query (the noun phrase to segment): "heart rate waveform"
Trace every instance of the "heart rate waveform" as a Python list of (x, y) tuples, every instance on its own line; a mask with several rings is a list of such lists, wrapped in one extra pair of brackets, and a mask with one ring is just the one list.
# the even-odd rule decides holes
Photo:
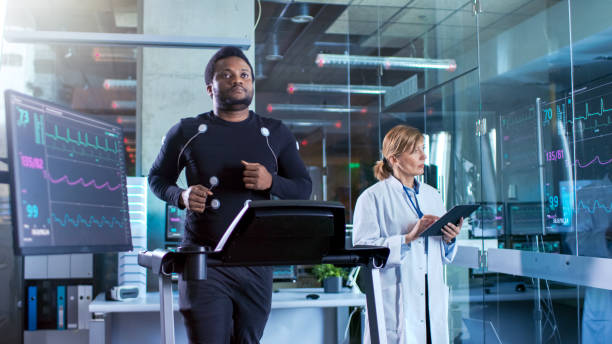
[[(612, 108), (605, 109), (604, 104), (604, 99), (602, 96), (600, 99), (600, 103), (599, 112), (590, 112), (589, 109), (589, 103), (585, 101), (585, 112), (582, 116), (577, 114), (574, 119), (575, 120), (587, 120), (591, 117), (603, 117), (606, 112), (611, 112), (612, 114)], [(598, 125), (596, 122), (594, 128), (601, 126), (606, 126), (611, 124), (610, 119), (610, 117), (607, 118), (607, 123)], [(592, 129), (590, 128), (584, 128), (587, 129)]]
[(101, 216), (99, 219), (93, 216), (93, 215), (86, 219), (79, 214), (74, 218), (67, 214), (62, 217), (57, 217), (55, 213), (51, 213), (53, 220), (59, 224), (63, 227), (65, 227), (69, 224), (73, 225), (74, 227), (78, 227), (82, 224), (87, 227), (91, 227), (95, 225), (100, 228), (105, 227), (113, 228), (116, 224), (118, 228), (123, 228), (124, 224), (114, 216), (108, 220), (105, 216)]
[(601, 209), (607, 213), (611, 213), (612, 211), (612, 201), (609, 206), (602, 204), (599, 200), (595, 200), (591, 206), (586, 205), (581, 199), (578, 204), (578, 208), (581, 210), (585, 210), (592, 214), (594, 214), (597, 210)]
[(577, 158), (576, 162), (575, 162), (578, 167), (582, 168), (586, 168), (596, 162), (600, 165), (606, 165), (612, 163), (612, 159), (610, 159), (606, 161), (601, 161), (599, 156), (595, 156), (592, 160), (585, 164), (583, 165)]
[(71, 181), (67, 175), (61, 177), (56, 179), (51, 176), (47, 170), (43, 172), (44, 177), (52, 183), (55, 184), (65, 183), (70, 186), (75, 186), (80, 184), (81, 186), (86, 188), (88, 187), (92, 187), (99, 190), (107, 188), (110, 191), (116, 191), (120, 189), (122, 185), (117, 183), (115, 186), (110, 186), (110, 183), (107, 181), (100, 185), (98, 185), (95, 179), (85, 182), (85, 179), (81, 177), (76, 180)]
[[(602, 166), (612, 163), (612, 158), (608, 160), (602, 161), (598, 154), (596, 156), (586, 163), (582, 163), (581, 160), (577, 159), (575, 161), (575, 165), (580, 168), (586, 168), (590, 166), (596, 166), (596, 164)], [(565, 159), (565, 155), (563, 150), (554, 150), (549, 152), (545, 152), (547, 162), (553, 162)]]
[(73, 139), (70, 134), (70, 128), (65, 128), (66, 132), (65, 137), (58, 133), (58, 126), (54, 124), (54, 133), (45, 133), (45, 136), (58, 141), (62, 141), (66, 143), (70, 143), (79, 146), (88, 147), (103, 151), (112, 153), (117, 154), (118, 150), (118, 146), (116, 140), (114, 143), (114, 147), (109, 147), (108, 139), (106, 137), (104, 140), (104, 146), (100, 146), (99, 137), (96, 135), (94, 139), (94, 143), (90, 143), (89, 140), (88, 133), (81, 135), (81, 131), (77, 131), (77, 140)]
[(39, 171), (39, 176), (48, 186), (51, 193), (50, 200), (53, 202), (66, 202), (78, 204), (85, 204), (111, 206), (115, 206), (122, 203), (123, 198), (122, 187), (124, 180), (119, 169), (108, 167), (94, 166), (68, 159), (49, 157), (47, 161), (47, 168), (43, 171)]
[[(583, 91), (576, 93), (574, 101), (574, 111), (573, 120), (568, 116), (567, 120), (568, 126), (572, 127), (576, 135), (575, 138), (576, 142), (580, 142), (605, 137), (612, 134), (612, 83), (606, 83), (598, 86), (587, 88)], [(571, 99), (567, 101), (571, 105)]]

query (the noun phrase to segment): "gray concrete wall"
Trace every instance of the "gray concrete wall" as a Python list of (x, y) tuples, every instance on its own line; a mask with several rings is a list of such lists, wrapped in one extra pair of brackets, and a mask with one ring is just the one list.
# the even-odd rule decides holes
[[(139, 66), (139, 98), (140, 109), (139, 124), (141, 128), (140, 135), (141, 173), (146, 176), (160, 149), (162, 138), (170, 128), (182, 118), (212, 110), (212, 101), (205, 91), (204, 76), (205, 65), (217, 49), (142, 48)], [(142, 34), (181, 36), (190, 36), (224, 38), (248, 38), (252, 45), (245, 53), (254, 64), (254, 2), (241, 0), (184, 0), (180, 1), (146, 0), (141, 3)], [(148, 199), (148, 249), (163, 248), (165, 240), (165, 203), (149, 192)], [(157, 290), (155, 276), (148, 274), (149, 290)]]
[[(161, 140), (169, 128), (181, 118), (212, 110), (212, 101), (205, 91), (204, 78), (204, 70), (207, 62), (217, 49), (143, 48), (141, 67), (141, 92), (142, 96), (140, 121), (142, 126), (141, 139), (142, 144), (141, 157), (143, 175), (147, 174), (161, 146)], [(230, 38), (247, 38), (251, 40), (251, 48), (244, 52), (254, 65), (254, 2), (239, 0), (224, 1), (210, 0), (188, 0), (178, 1), (148, 0), (143, 2), (142, 29), (144, 34)]]

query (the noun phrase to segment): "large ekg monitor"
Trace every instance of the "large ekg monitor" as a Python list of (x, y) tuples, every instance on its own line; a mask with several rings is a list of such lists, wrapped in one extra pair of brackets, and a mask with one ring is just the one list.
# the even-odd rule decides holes
[(124, 251), (132, 249), (131, 233), (129, 219), (123, 135), (120, 127), (98, 121), (59, 106), (11, 91), (6, 91), (5, 96), (11, 182), (11, 204), (14, 232), (15, 252), (22, 255), (39, 254)]

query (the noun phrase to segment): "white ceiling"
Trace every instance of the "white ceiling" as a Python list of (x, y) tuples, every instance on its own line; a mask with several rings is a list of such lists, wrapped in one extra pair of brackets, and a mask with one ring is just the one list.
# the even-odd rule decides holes
[[(326, 30), (326, 34), (356, 35), (365, 36), (359, 44), (363, 47), (378, 47), (380, 43), (381, 48), (402, 48), (410, 45), (416, 38), (433, 40), (429, 44), (451, 48), (453, 43), (458, 44), (469, 39), (475, 39), (476, 29), (476, 17), (472, 11), (472, 1), (460, 0), (364, 0), (344, 1), (305, 1), (301, 2), (310, 2), (342, 4), (349, 5), (343, 12)], [(479, 25), (482, 32), (486, 27), (490, 33), (498, 32), (527, 18), (526, 13), (532, 16), (535, 11), (543, 9), (545, 5), (542, 1), (524, 0), (482, 0), (483, 12), (479, 14)], [(499, 30), (495, 30), (498, 22), (500, 25)]]

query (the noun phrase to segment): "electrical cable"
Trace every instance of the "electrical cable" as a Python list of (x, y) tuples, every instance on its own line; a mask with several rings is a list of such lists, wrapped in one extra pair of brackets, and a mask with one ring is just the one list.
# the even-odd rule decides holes
[(262, 14), (261, 5), (261, 0), (259, 0), (257, 1), (258, 5), (258, 16), (255, 24), (254, 27), (253, 31), (255, 31), (258, 25), (261, 18), (261, 12)]
[(355, 307), (348, 317), (347, 324), (345, 328), (343, 339), (343, 343), (347, 338), (348, 333), (350, 326), (350, 322), (351, 324), (352, 317), (356, 312), (356, 311), (361, 309), (361, 307)]

